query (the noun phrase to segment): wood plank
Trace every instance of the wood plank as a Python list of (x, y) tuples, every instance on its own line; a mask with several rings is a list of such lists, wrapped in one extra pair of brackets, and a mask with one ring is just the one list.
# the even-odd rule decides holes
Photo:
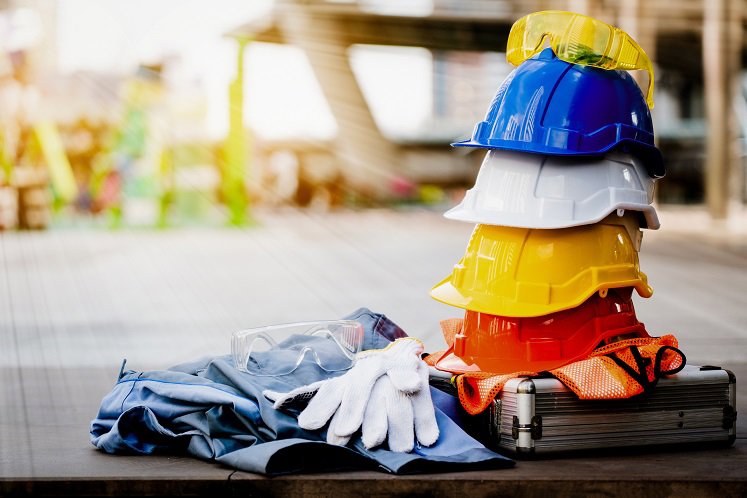
[[(438, 327), (439, 319), (461, 315), (461, 311), (430, 300), (428, 289), (447, 274), (463, 252), (473, 226), (443, 219), (438, 211), (414, 210), (342, 211), (330, 214), (294, 210), (257, 213), (261, 224), (245, 230), (197, 230), (100, 232), (71, 230), (0, 234), (0, 385), (0, 495), (32, 489), (41, 493), (138, 494), (199, 493), (224, 486), (231, 475), (231, 492), (314, 492), (321, 489), (345, 493), (365, 485), (371, 493), (406, 492), (414, 487), (436, 495), (468, 489), (474, 494), (525, 485), (528, 494), (554, 489), (560, 493), (582, 489), (620, 492), (636, 485), (642, 494), (677, 488), (685, 495), (719, 492), (725, 496), (742, 494), (747, 478), (744, 441), (747, 419), (739, 417), (737, 448), (723, 451), (577, 457), (564, 461), (523, 462), (513, 471), (396, 478), (378, 473), (357, 473), (267, 480), (187, 458), (112, 457), (93, 450), (88, 440), (88, 426), (103, 395), (111, 389), (123, 356), (134, 369), (162, 368), (206, 354), (227, 353), (230, 334), (237, 328), (289, 321), (339, 317), (362, 305), (385, 313), (412, 335), (423, 338), (430, 352), (444, 346)], [(646, 232), (640, 261), (656, 291), (652, 299), (635, 299), (638, 315), (653, 334), (674, 332), (691, 363), (719, 364), (736, 372), (739, 380), (747, 376), (747, 245), (745, 239), (715, 231), (674, 231)], [(635, 479), (609, 480), (611, 469), (636, 467)], [(746, 412), (747, 382), (738, 382), (738, 411)]]
[[(495, 496), (495, 492), (522, 489), (526, 496), (573, 495), (583, 491), (612, 494), (653, 495), (674, 489), (686, 496), (719, 494), (725, 496), (740, 496), (747, 488), (747, 448), (741, 439), (734, 448), (724, 450), (664, 452), (656, 453), (627, 451), (535, 461), (521, 461), (514, 469), (397, 477), (377, 472), (351, 472), (281, 477), (269, 479), (193, 459), (175, 456), (113, 456), (98, 452), (87, 442), (87, 422), (95, 411), (100, 396), (109, 389), (106, 377), (98, 368), (69, 369), (73, 378), (86, 387), (83, 397), (76, 399), (76, 410), (31, 426), (35, 436), (31, 442), (33, 465), (20, 465), (13, 450), (28, 444), (21, 436), (7, 429), (4, 416), (0, 427), (8, 436), (0, 450), (0, 493), (6, 495), (23, 492), (47, 495), (170, 495), (176, 492), (195, 494), (230, 490), (236, 494), (252, 492), (270, 496), (293, 496), (308, 493), (347, 496), (353, 492), (366, 496), (405, 496), (418, 489), (420, 494), (447, 496), (469, 492), (471, 496)], [(747, 376), (747, 365), (741, 364), (737, 370), (737, 376)], [(55, 387), (66, 380), (52, 377), (51, 382)], [(747, 397), (741, 397), (739, 410), (747, 403)], [(620, 468), (636, 468), (635, 472), (620, 472)], [(5, 377), (5, 369), (0, 369), (0, 376)], [(6, 415), (7, 407), (0, 414)]]

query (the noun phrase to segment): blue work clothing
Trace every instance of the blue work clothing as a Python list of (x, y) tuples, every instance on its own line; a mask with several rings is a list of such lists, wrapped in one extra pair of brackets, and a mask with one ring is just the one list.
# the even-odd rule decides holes
[[(432, 447), (417, 446), (412, 453), (390, 452), (385, 445), (372, 450), (365, 449), (358, 432), (346, 447), (326, 444), (326, 428), (315, 431), (300, 429), (296, 419), (299, 409), (275, 410), (261, 392), (267, 389), (281, 392), (341, 374), (326, 372), (306, 356), (295, 372), (277, 377), (258, 376), (237, 371), (230, 356), (220, 356), (184, 364), (165, 370), (143, 372), (123, 371), (111, 392), (104, 397), (98, 414), (91, 427), (91, 441), (98, 448), (109, 453), (128, 454), (185, 453), (198, 458), (217, 461), (238, 469), (267, 475), (374, 468), (398, 474), (511, 467), (515, 462), (489, 450), (468, 435), (436, 407), (436, 416), (441, 435)], [(362, 309), (345, 318), (358, 320), (363, 324), (366, 336), (365, 349), (384, 347), (389, 341), (407, 335), (384, 316)], [(452, 403), (454, 399), (432, 388), (434, 403)], [(315, 345), (316, 354), (325, 354), (324, 345)], [(268, 364), (279, 361), (275, 357)]]

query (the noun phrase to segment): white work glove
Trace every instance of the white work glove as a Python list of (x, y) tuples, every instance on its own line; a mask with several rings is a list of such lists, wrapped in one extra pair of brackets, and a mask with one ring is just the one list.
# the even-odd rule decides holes
[[(421, 445), (428, 446), (434, 444), (440, 436), (431, 397), (428, 379), (428, 368), (422, 360), (418, 366), (418, 373), (421, 379), (421, 389), (414, 393), (407, 394), (395, 388), (387, 376), (380, 377), (374, 387), (367, 405), (362, 424), (362, 440), (366, 448), (370, 449), (380, 445), (387, 439), (390, 451), (398, 452), (411, 452), (416, 438)], [(334, 418), (329, 430), (334, 430)]]
[(368, 401), (375, 384), (380, 377), (386, 376), (394, 389), (405, 394), (416, 393), (428, 388), (427, 373), (424, 379), (419, 369), (420, 364), (424, 366), (420, 356), (423, 350), (423, 345), (419, 340), (412, 338), (400, 338), (382, 350), (371, 350), (360, 353), (353, 368), (342, 376), (329, 379), (298, 388), (288, 393), (279, 393), (272, 391), (263, 391), (264, 396), (275, 402), (273, 406), (277, 409), (300, 398), (313, 397), (307, 406), (298, 417), (299, 427), (309, 430), (314, 430), (322, 427), (333, 417), (327, 433), (327, 441), (332, 444), (344, 445), (355, 431), (362, 425)]

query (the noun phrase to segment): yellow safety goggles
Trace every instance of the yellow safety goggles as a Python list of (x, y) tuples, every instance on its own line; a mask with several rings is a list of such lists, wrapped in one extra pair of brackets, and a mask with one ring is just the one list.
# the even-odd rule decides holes
[(620, 29), (585, 15), (570, 12), (549, 10), (532, 13), (515, 22), (509, 34), (507, 46), (507, 61), (516, 67), (542, 50), (544, 40), (549, 38), (550, 46), (558, 58), (569, 63), (596, 67), (604, 69), (647, 70), (649, 74), (649, 85), (646, 99), (650, 108), (654, 107), (653, 97), (654, 85), (653, 65), (643, 49), (626, 33)]

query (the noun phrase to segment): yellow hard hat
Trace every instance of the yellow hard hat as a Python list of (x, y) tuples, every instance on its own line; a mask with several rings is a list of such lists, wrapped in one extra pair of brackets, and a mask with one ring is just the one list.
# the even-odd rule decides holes
[(647, 282), (647, 276), (640, 270), (637, 252), (624, 225), (601, 223), (551, 230), (519, 228), (478, 224), (473, 231), (465, 254), (454, 267), (452, 274), (434, 287), (430, 292), (433, 298), (446, 304), (473, 311), (509, 317), (525, 317), (545, 315), (578, 306), (596, 292), (604, 296), (609, 288), (634, 287), (641, 296), (647, 298), (654, 294)]

